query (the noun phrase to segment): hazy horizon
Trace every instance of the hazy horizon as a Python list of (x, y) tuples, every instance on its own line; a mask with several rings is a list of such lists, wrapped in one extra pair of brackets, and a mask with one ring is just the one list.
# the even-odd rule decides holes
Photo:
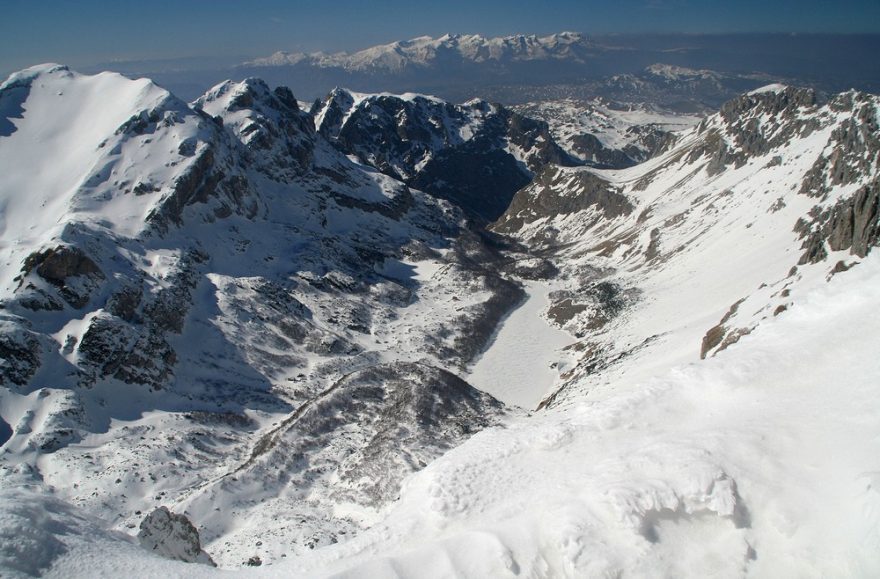
[(519, 1), (486, 0), (479, 2), (456, 0), (437, 5), (391, 0), (367, 4), (344, 0), (328, 5), (270, 0), (247, 6), (225, 1), (192, 0), (186, 3), (156, 0), (148, 4), (124, 0), (109, 5), (92, 0), (69, 4), (57, 0), (38, 3), (10, 0), (3, 9), (0, 24), (0, 71), (4, 74), (43, 62), (60, 62), (76, 67), (93, 67), (100, 64), (152, 61), (204, 60), (231, 66), (241, 59), (268, 55), (277, 51), (351, 51), (425, 35), (437, 37), (446, 33), (479, 34), (489, 37), (523, 34), (547, 35), (565, 30), (579, 31), (591, 36), (679, 34), (714, 35), (741, 34), (880, 34), (880, 4), (871, 0), (846, 0), (839, 2), (780, 0), (773, 2), (746, 0), (733, 4), (698, 2), (694, 0), (625, 0), (611, 5), (596, 1), (559, 0), (541, 4)]

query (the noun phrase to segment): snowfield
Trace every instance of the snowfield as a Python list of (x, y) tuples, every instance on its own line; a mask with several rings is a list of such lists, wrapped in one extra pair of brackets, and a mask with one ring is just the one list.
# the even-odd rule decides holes
[(561, 350), (573, 342), (573, 337), (548, 322), (540, 316), (549, 306), (548, 294), (551, 289), (542, 283), (532, 282), (526, 286), (527, 295), (526, 300), (503, 321), (487, 351), (478, 359), (467, 378), (471, 384), (506, 404), (529, 410), (535, 409), (553, 387), (564, 367), (561, 363), (563, 356)]

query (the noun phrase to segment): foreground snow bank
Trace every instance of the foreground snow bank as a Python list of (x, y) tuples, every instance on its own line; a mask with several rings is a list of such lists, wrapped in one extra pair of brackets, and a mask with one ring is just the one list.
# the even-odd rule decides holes
[[(425, 577), (562, 577), (655, 576), (880, 577), (880, 359), (875, 348), (880, 331), (880, 258), (873, 256), (854, 269), (840, 274), (715, 358), (676, 369), (625, 394), (523, 419), (501, 429), (488, 429), (410, 478), (383, 522), (349, 542), (316, 551), (308, 557), (248, 571), (260, 576)], [(3, 490), (0, 511), (5, 538), (1, 562), (5, 570), (68, 577), (194, 575), (217, 573), (208, 567), (164, 561), (78, 517), (71, 507), (22, 486)]]

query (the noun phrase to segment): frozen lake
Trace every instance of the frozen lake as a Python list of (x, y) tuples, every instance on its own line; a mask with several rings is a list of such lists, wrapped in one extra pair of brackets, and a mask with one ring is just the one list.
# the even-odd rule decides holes
[(557, 370), (549, 366), (562, 359), (561, 349), (575, 341), (569, 334), (550, 325), (541, 315), (549, 306), (548, 294), (552, 289), (541, 282), (528, 282), (525, 287), (527, 299), (504, 320), (489, 347), (472, 368), (467, 380), (475, 387), (490, 394), (504, 403), (531, 410), (535, 408), (550, 390), (558, 376)]

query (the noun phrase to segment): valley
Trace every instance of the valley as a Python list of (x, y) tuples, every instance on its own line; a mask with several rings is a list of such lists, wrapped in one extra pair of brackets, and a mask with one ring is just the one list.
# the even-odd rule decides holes
[[(876, 355), (880, 227), (880, 98), (855, 90), (832, 95), (776, 83), (742, 92), (710, 114), (680, 114), (654, 104), (556, 99), (509, 107), (476, 99), (459, 105), (426, 95), (332, 91), (305, 111), (291, 90), (255, 78), (220, 83), (189, 104), (154, 83), (111, 73), (84, 75), (56, 64), (17, 72), (0, 86), (0, 198), (4, 219), (0, 263), (0, 567), (6, 575), (73, 577), (128, 574), (381, 577), (698, 575), (709, 576), (867, 576), (880, 571), (877, 536), (878, 364)], [(692, 75), (682, 69), (654, 68), (653, 75)], [(838, 532), (815, 548), (827, 527)]]

